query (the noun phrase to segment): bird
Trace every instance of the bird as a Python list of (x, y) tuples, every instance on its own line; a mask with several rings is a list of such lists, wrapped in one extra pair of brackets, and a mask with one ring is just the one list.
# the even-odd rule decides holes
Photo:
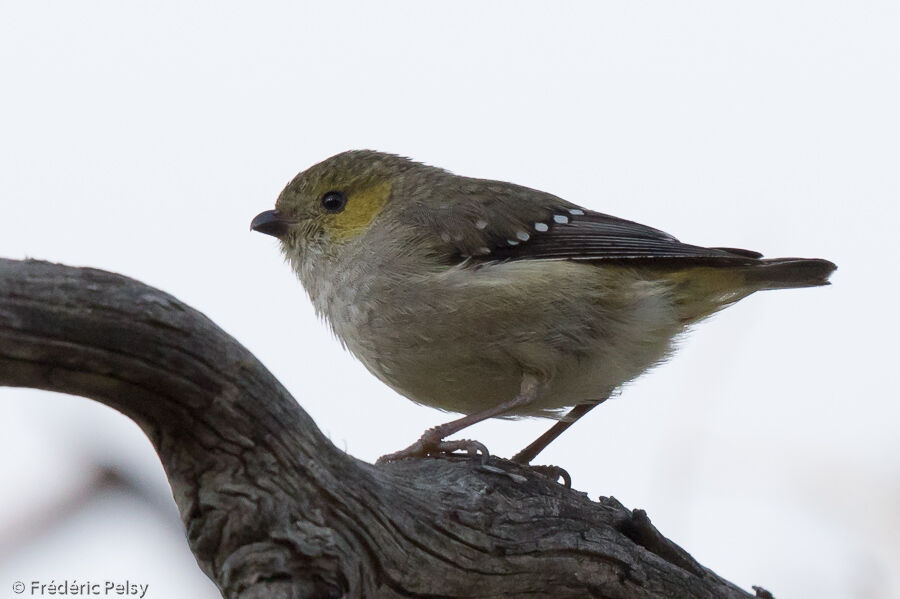
[(279, 194), (274, 209), (264, 211), (251, 220), (251, 229), (278, 238), (284, 256), (307, 293), (317, 314), (324, 318), (339, 341), (379, 380), (414, 402), (463, 416), (428, 429), (410, 446), (379, 458), (379, 462), (465, 453), (487, 459), (487, 446), (472, 439), (447, 440), (468, 426), (490, 418), (548, 417), (557, 420), (549, 430), (511, 458), (525, 466), (572, 424), (632, 380), (672, 356), (675, 340), (694, 324), (757, 291), (828, 285), (836, 265), (826, 259), (766, 258), (758, 252), (736, 248), (690, 245), (659, 229), (588, 209), (549, 193), (502, 181), (465, 177), (397, 155), (370, 150), (341, 152), (297, 174)]

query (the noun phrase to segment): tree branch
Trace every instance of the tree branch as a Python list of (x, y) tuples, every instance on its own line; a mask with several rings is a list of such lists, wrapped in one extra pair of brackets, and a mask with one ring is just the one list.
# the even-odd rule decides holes
[(0, 385), (31, 387), (90, 397), (134, 418), (151, 440), (165, 468), (194, 553), (201, 568), (228, 598), (332, 597), (437, 598), (473, 597), (734, 598), (752, 596), (697, 563), (685, 551), (661, 535), (641, 510), (629, 511), (612, 497), (594, 501), (515, 464), (493, 457), (485, 467), (467, 459), (413, 460), (374, 467), (340, 451), (326, 439), (292, 397), (252, 354), (200, 313), (167, 294), (120, 275), (35, 261), (0, 260)]

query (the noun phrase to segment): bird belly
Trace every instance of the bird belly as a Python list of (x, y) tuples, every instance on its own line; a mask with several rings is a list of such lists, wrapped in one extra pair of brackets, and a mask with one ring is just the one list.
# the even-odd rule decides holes
[(544, 382), (536, 401), (511, 411), (508, 416), (554, 416), (567, 407), (607, 397), (613, 390), (667, 357), (673, 337), (682, 330), (667, 285), (641, 279), (626, 270), (606, 269), (567, 262), (511, 262), (464, 273), (453, 271), (418, 280), (414, 286), (383, 288), (372, 294), (377, 303), (356, 292), (352, 308), (356, 317), (332, 323), (337, 334), (371, 372), (402, 395), (418, 403), (453, 412), (472, 414), (515, 398), (525, 374), (534, 374)]

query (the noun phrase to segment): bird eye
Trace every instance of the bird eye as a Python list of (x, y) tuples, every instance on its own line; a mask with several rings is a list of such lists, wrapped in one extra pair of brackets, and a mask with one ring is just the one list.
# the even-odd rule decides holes
[(321, 203), (326, 211), (332, 213), (339, 213), (346, 207), (347, 199), (344, 193), (336, 191), (329, 191), (322, 196)]

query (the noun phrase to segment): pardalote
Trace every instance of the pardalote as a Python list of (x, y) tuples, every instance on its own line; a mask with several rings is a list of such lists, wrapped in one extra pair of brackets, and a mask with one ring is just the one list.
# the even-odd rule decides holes
[(506, 182), (469, 178), (393, 155), (372, 151), (347, 151), (300, 172), (282, 191), (274, 208), (255, 217), (250, 228), (276, 237), (318, 313), (324, 317), (342, 343), (379, 379), (410, 400), (464, 416), (428, 430), (412, 446), (380, 459), (390, 460), (464, 450), (488, 453), (480, 442), (445, 439), (474, 423), (493, 417), (548, 416), (559, 420), (547, 433), (512, 458), (525, 464), (576, 420), (621, 386), (670, 356), (674, 339), (692, 324), (757, 291), (826, 285), (836, 265), (824, 259), (784, 258), (766, 259), (752, 250), (689, 245), (660, 230), (587, 209), (547, 193)]

